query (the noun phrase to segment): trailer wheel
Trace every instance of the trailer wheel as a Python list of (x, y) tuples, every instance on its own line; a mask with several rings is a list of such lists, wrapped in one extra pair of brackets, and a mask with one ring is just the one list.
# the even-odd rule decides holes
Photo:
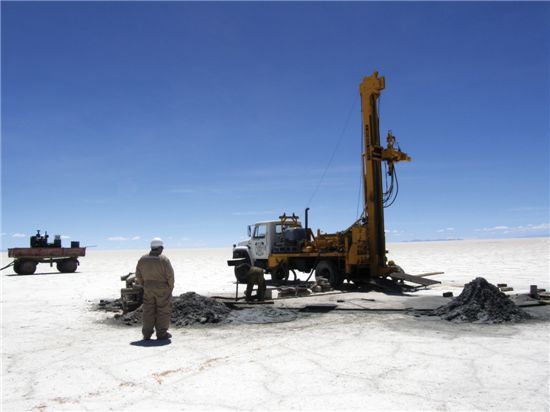
[(336, 288), (340, 287), (343, 281), (342, 277), (333, 262), (326, 260), (321, 260), (317, 265), (315, 271), (315, 275), (316, 279), (322, 277), (328, 280), (332, 287)]
[(72, 273), (76, 271), (78, 265), (78, 261), (75, 259), (68, 259), (66, 260), (58, 261), (56, 265), (59, 272), (64, 273)]
[(37, 264), (36, 262), (28, 260), (23, 260), (25, 261), (19, 261), (15, 262), (14, 267), (15, 272), (20, 275), (29, 275), (35, 273)]

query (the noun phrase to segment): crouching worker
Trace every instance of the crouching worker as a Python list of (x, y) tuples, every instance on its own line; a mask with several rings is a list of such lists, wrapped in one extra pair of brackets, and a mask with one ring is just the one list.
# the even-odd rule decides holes
[(247, 263), (243, 263), (245, 264), (240, 265), (238, 269), (245, 271), (247, 271), (247, 287), (245, 293), (246, 301), (250, 301), (254, 300), (252, 296), (252, 292), (255, 284), (257, 286), (257, 293), (254, 298), (255, 298), (259, 301), (263, 301), (265, 297), (266, 287), (263, 269), (255, 266), (251, 266)]
[(387, 266), (392, 269), (393, 269), (395, 273), (405, 273), (403, 269), (392, 260), (390, 260), (389, 262), (388, 260)]
[(172, 337), (168, 330), (170, 324), (171, 310), (171, 299), (174, 286), (174, 272), (170, 261), (166, 256), (162, 255), (163, 249), (163, 241), (159, 238), (154, 238), (151, 242), (151, 251), (146, 255), (142, 256), (138, 262), (136, 270), (136, 279), (137, 283), (142, 285), (144, 290), (143, 301), (143, 326), (142, 331), (144, 340), (149, 340), (156, 329), (157, 340), (168, 339)]

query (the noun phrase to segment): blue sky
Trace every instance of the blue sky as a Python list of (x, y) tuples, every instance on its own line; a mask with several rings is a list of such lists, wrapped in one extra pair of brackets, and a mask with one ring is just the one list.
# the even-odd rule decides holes
[[(302, 215), (304, 207), (311, 206), (310, 225), (326, 232), (346, 229), (357, 217), (360, 176), (360, 121), (358, 87), (362, 77), (377, 70), (387, 78), (380, 109), (382, 135), (391, 129), (414, 162), (398, 165), (400, 192), (396, 203), (385, 212), (389, 242), (419, 239), (517, 237), (549, 234), (550, 3), (524, 3), (398, 3), (302, 3), (66, 2), (50, 3), (2, 2), (2, 247), (24, 246), (37, 228), (101, 248), (145, 248), (153, 235), (165, 238), (168, 247), (226, 247), (245, 236), (247, 223), (275, 218), (285, 211)], [(336, 146), (337, 150), (318, 191), (314, 192)]]

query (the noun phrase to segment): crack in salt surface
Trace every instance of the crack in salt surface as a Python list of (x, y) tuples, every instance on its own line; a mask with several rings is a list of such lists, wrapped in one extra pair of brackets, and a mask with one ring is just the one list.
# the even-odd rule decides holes
[(165, 378), (175, 374), (184, 373), (191, 373), (191, 376), (195, 375), (203, 371), (212, 367), (220, 361), (226, 360), (230, 356), (225, 356), (223, 357), (211, 358), (196, 367), (185, 367), (171, 370), (167, 370), (162, 372), (152, 374), (153, 379), (160, 385), (163, 384)]

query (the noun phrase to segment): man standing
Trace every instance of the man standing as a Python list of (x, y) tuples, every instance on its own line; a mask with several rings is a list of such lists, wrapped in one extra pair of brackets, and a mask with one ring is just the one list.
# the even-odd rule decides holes
[(155, 328), (158, 340), (172, 338), (168, 330), (170, 324), (171, 310), (171, 298), (174, 285), (174, 272), (170, 260), (165, 256), (161, 255), (163, 251), (163, 241), (159, 238), (153, 238), (150, 245), (151, 249), (150, 253), (141, 257), (137, 264), (136, 273), (136, 279), (137, 283), (143, 285), (144, 290), (143, 301), (143, 326), (142, 331), (144, 340), (149, 340)]

